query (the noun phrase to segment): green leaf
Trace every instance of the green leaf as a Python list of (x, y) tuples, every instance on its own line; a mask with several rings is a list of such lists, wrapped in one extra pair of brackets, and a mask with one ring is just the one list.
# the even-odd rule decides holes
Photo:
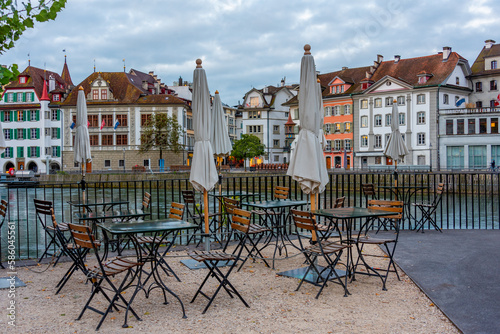
[(34, 23), (32, 19), (30, 18), (28, 18), (24, 20), (23, 23), (26, 27), (31, 28), (32, 28), (34, 27)]
[(42, 9), (39, 14), (35, 16), (36, 20), (39, 22), (44, 22), (48, 21), (48, 13), (46, 9)]

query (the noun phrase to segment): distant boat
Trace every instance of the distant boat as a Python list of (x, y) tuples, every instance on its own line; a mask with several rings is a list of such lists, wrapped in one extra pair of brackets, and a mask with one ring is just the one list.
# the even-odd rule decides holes
[(14, 178), (8, 178), (3, 174), (0, 180), (0, 183), (7, 186), (9, 188), (21, 188), (36, 187), (39, 183), (39, 181), (35, 179), (35, 175), (33, 171), (17, 171)]

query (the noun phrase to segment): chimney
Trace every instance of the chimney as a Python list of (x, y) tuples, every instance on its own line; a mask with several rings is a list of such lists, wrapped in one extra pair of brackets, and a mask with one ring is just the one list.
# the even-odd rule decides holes
[(443, 47), (443, 61), (447, 61), (452, 51), (452, 48), (450, 47)]
[(379, 54), (377, 56), (377, 62), (379, 63), (383, 62), (383, 56)]
[(375, 61), (374, 62), (373, 66), (376, 70), (377, 67), (378, 69), (378, 67), (380, 63), (379, 63)]
[(349, 67), (346, 66), (342, 67), (342, 70), (347, 70), (348, 68)]
[(485, 43), (485, 48), (488, 49), (489, 49), (494, 45), (495, 41), (490, 39), (488, 40), (486, 40)]
[(182, 77), (181, 78), (180, 76), (178, 81), (179, 81), (178, 85), (181, 86), (183, 86), (183, 81)]
[(284, 77), (281, 81), (281, 87), (284, 87), (285, 85), (285, 81)]
[(398, 63), (400, 59), (400, 55), (395, 55), (394, 58), (394, 63)]
[(152, 76), (154, 75), (154, 71), (149, 71), (149, 75)]
[(374, 73), (376, 68), (373, 66), (371, 66), (370, 69), (370, 73), (373, 74)]
[(142, 86), (143, 90), (146, 90), (147, 92), (148, 88), (148, 82), (146, 81), (142, 81)]

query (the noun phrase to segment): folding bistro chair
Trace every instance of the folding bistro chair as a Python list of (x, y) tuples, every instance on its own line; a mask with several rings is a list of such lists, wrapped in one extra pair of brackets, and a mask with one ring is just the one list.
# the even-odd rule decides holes
[[(57, 264), (60, 258), (65, 252), (64, 248), (61, 244), (58, 237), (56, 237), (56, 233), (55, 228), (52, 223), (52, 214), (53, 204), (51, 201), (41, 200), (35, 198), (34, 201), (37, 219), (40, 223), (45, 232), (45, 234), (48, 238), (48, 242), (44, 251), (42, 255), (37, 262), (40, 262), (46, 256), (53, 256), (57, 253), (50, 253), (50, 248), (54, 246), (58, 247), (61, 251), (57, 256), (54, 266)], [(59, 231), (64, 235), (68, 230), (68, 224), (64, 222), (60, 222), (58, 225)], [(47, 225), (47, 220), (51, 221)]]
[[(202, 207), (198, 204), (196, 200), (195, 193), (193, 190), (184, 190), (182, 192), (183, 200), (185, 205), (186, 219), (191, 220), (198, 225), (196, 229), (193, 230), (193, 233), (187, 243), (188, 244), (194, 239), (198, 232), (203, 231), (204, 227), (204, 215)], [(215, 237), (216, 241), (223, 245), (217, 238), (215, 233), (217, 228), (214, 224), (217, 222), (217, 218), (222, 216), (224, 214), (221, 212), (209, 212), (209, 225), (210, 231)], [(201, 236), (197, 244), (197, 247), (203, 239)]]
[[(229, 226), (231, 226), (231, 215), (233, 214), (233, 210), (236, 209), (241, 208), (241, 202), (235, 199), (224, 197), (222, 198), (223, 211), (225, 214), (225, 219)], [(225, 244), (223, 250), (225, 252), (229, 243), (233, 236), (234, 232), (235, 231), (231, 228)]]
[[(106, 261), (99, 255), (99, 244), (95, 239), (90, 227), (82, 225), (68, 224), (70, 230), (74, 241), (78, 246), (75, 250), (75, 258), (78, 262), (78, 266), (83, 269), (85, 274), (92, 284), (92, 292), (77, 320), (80, 320), (87, 309), (94, 311), (102, 316), (96, 328), (98, 331), (109, 312), (113, 309), (118, 311), (118, 307), (126, 309), (124, 323), (122, 327), (127, 328), (128, 311), (130, 310), (137, 320), (141, 320), (131, 305), (139, 289), (138, 284), (129, 301), (124, 298), (123, 293), (127, 288), (131, 286), (137, 276), (141, 274), (140, 267), (144, 264), (139, 262), (133, 261), (129, 258), (117, 258)], [(105, 310), (100, 310), (90, 305), (93, 299), (100, 292), (109, 304)], [(98, 265), (93, 268), (86, 267), (84, 262), (85, 256), (90, 250), (94, 250)], [(117, 275), (124, 272), (126, 273), (121, 282), (117, 277)]]
[[(358, 251), (358, 257), (354, 266), (353, 280), (355, 280), (355, 275), (358, 274), (372, 276), (378, 276), (381, 280), (383, 284), (383, 290), (386, 291), (386, 282), (390, 272), (395, 272), (396, 276), (400, 280), (393, 258), (394, 253), (398, 242), (399, 230), (399, 224), (403, 215), (403, 207), (404, 203), (401, 201), (379, 200), (370, 200), (367, 208), (396, 213), (395, 215), (381, 216), (377, 218), (367, 220), (361, 227), (355, 243)], [(368, 232), (380, 229), (380, 225), (387, 225), (389, 220), (394, 230), (394, 236), (386, 237), (371, 237)], [(366, 261), (365, 257), (375, 257), (389, 259), (389, 261), (386, 268), (370, 266)], [(368, 253), (364, 246), (367, 245), (374, 245), (383, 246), (386, 256), (382, 256)], [(366, 271), (361, 272), (357, 270), (358, 265), (363, 265)]]
[(362, 191), (365, 198), (366, 203), (368, 203), (368, 199), (378, 199), (376, 193), (375, 185), (372, 183), (364, 183), (366, 184), (362, 184)]
[[(160, 243), (167, 246), (165, 251), (159, 259), (159, 265), (166, 274), (170, 277), (170, 273), (180, 282), (180, 278), (176, 275), (173, 269), (169, 266), (164, 257), (166, 256), (171, 242), (165, 239), (161, 236), (140, 236), (136, 238), (139, 245), (145, 245), (146, 249), (149, 254), (154, 255), (154, 248), (159, 246)], [(182, 220), (184, 213), (184, 209), (185, 205), (180, 203), (172, 202), (168, 217), (168, 218), (173, 219)]]
[[(334, 224), (328, 224), (328, 225), (316, 222), (317, 226), (318, 232), (320, 239), (325, 240), (331, 237), (337, 237), (342, 238), (342, 235), (337, 221), (335, 221)], [(345, 196), (337, 198), (336, 199), (334, 205), (333, 203), (333, 208), (339, 208), (344, 207), (345, 201)]]
[(238, 271), (242, 268), (246, 261), (251, 257), (255, 263), (255, 256), (259, 256), (264, 262), (267, 267), (270, 267), (258, 247), (259, 242), (266, 233), (272, 231), (268, 228), (257, 224), (250, 223), (251, 212), (237, 208), (232, 209), (231, 228), (236, 234), (239, 239), (239, 242), (232, 254), (241, 253), (240, 249), (245, 248), (247, 252), (247, 255), (243, 260), (240, 255), (242, 262), (238, 269)]
[(411, 204), (421, 210), (422, 215), (421, 219), (417, 222), (415, 228), (417, 232), (421, 229), (424, 234), (424, 226), (427, 222), (431, 225), (438, 231), (442, 232), (441, 228), (437, 226), (435, 219), (433, 217), (442, 199), (442, 195), (444, 190), (444, 183), (439, 183), (436, 189), (435, 195), (433, 201), (429, 203), (428, 202), (416, 203)]
[(0, 214), (1, 218), (0, 227), (0, 268), (5, 269), (1, 261), (1, 239), (2, 241), (1, 234), (1, 229), (6, 219), (6, 215), (8, 204), (5, 200), (2, 199), (0, 205)]
[[(250, 307), (228, 279), (231, 273), (237, 264), (242, 252), (243, 247), (240, 247), (238, 254), (228, 254), (223, 252), (209, 251), (195, 251), (188, 253), (191, 258), (199, 262), (203, 262), (209, 271), (191, 301), (192, 304), (196, 299), (198, 295), (201, 295), (209, 300), (209, 301), (202, 313), (205, 314), (222, 287), (232, 299), (234, 294), (241, 300), (246, 307)], [(215, 291), (211, 296), (202, 291), (203, 287), (210, 277), (214, 277), (219, 283)], [(220, 261), (225, 262), (232, 261), (232, 264), (228, 268), (224, 274), (218, 265)]]
[[(297, 230), (305, 230), (311, 233), (312, 237), (305, 241), (301, 233), (297, 233), (299, 242), (300, 249), (306, 260), (307, 268), (296, 290), (297, 292), (305, 281), (321, 288), (315, 298), (318, 299), (325, 286), (330, 282), (341, 285), (344, 290), (344, 296), (348, 296), (349, 292), (347, 288), (347, 274), (345, 284), (338, 274), (335, 269), (339, 261), (344, 249), (351, 247), (350, 245), (326, 241), (319, 238), (317, 225), (315, 220), (310, 212), (296, 210), (292, 209), (291, 212)], [(313, 280), (306, 280), (307, 275), (312, 271)], [(318, 265), (321, 258), (323, 260), (321, 266)]]

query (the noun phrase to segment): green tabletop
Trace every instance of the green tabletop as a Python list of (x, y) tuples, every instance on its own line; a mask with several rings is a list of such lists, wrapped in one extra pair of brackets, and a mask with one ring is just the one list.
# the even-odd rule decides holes
[(266, 201), (248, 202), (243, 202), (242, 205), (247, 206), (264, 209), (269, 209), (282, 208), (298, 206), (303, 205), (307, 205), (308, 203), (307, 201), (303, 200), (291, 200), (287, 199), (285, 200), (270, 200)]
[(364, 218), (384, 216), (397, 215), (401, 213), (367, 208), (361, 207), (348, 207), (346, 208), (336, 208), (326, 209), (312, 210), (311, 213), (315, 215), (320, 216), (337, 219), (351, 219)]
[(112, 234), (126, 234), (154, 232), (166, 232), (178, 230), (183, 230), (194, 229), (198, 227), (198, 225), (188, 222), (171, 218), (167, 218), (163, 220), (159, 220), (138, 222), (112, 223), (104, 223), (96, 224), (104, 230)]

